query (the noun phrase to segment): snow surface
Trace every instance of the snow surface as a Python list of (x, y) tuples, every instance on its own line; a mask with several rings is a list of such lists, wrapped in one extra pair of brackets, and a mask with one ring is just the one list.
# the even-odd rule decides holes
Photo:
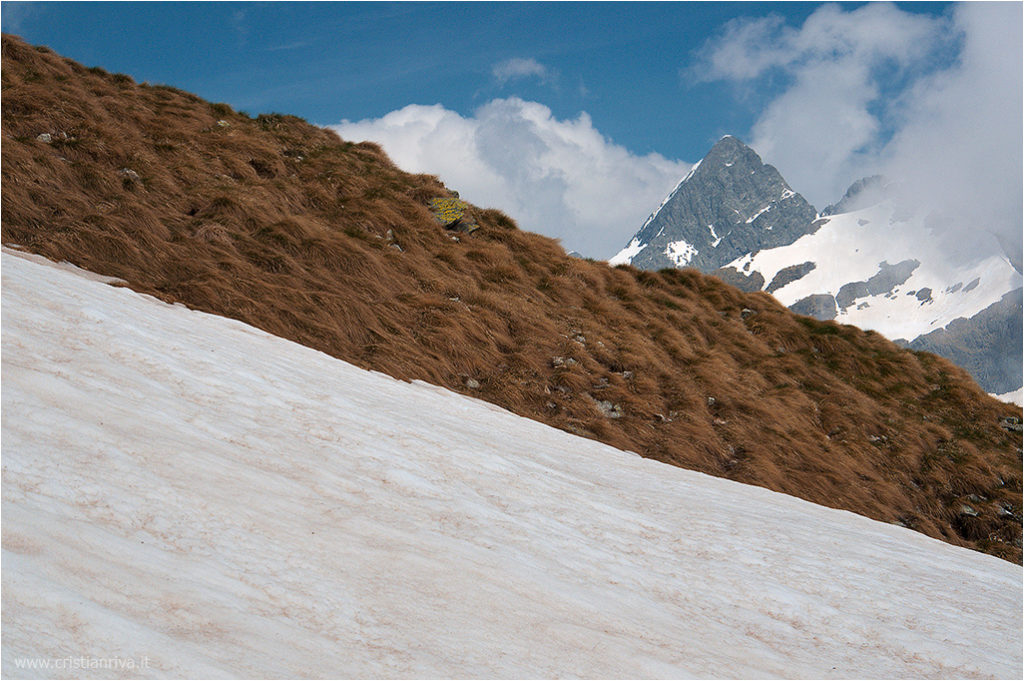
[(722, 241), (723, 237), (718, 236), (715, 229), (714, 224), (709, 224), (708, 229), (712, 238), (712, 242), (711, 244), (713, 248), (718, 246), (718, 244)]
[[(678, 469), (561, 432), (440, 388), (368, 372), (231, 320), (195, 312), (4, 252), (3, 257), (3, 609), (2, 674), (8, 678), (42, 675), (18, 666), (27, 659), (97, 656), (146, 660), (136, 677), (214, 677), (1022, 677), (1021, 568), (905, 530), (761, 489)], [(110, 671), (78, 669), (69, 676), (111, 676)]]
[[(790, 245), (767, 249), (740, 257), (728, 265), (747, 273), (759, 271), (769, 284), (780, 269), (812, 260), (818, 267), (806, 275), (773, 292), (777, 300), (788, 306), (812, 294), (837, 294), (840, 287), (849, 282), (866, 281), (878, 272), (880, 263), (886, 261), (892, 266), (905, 259), (918, 260), (921, 264), (905, 283), (896, 287), (896, 295), (863, 297), (838, 314), (836, 321), (876, 331), (892, 339), (902, 338), (908, 340), (945, 326), (958, 317), (968, 318), (1001, 299), (1004, 294), (1021, 286), (1021, 277), (1005, 257), (994, 255), (982, 261), (968, 264), (953, 263), (932, 245), (928, 231), (913, 220), (905, 222), (895, 220), (891, 203), (884, 202), (865, 209), (829, 217), (816, 232), (802, 237)], [(924, 303), (908, 293), (930, 287), (932, 300)], [(978, 286), (969, 292), (962, 291), (974, 278), (980, 278)], [(958, 281), (965, 285), (955, 292), (946, 291)]]
[(608, 264), (612, 266), (631, 263), (633, 258), (643, 250), (647, 245), (640, 240), (639, 236), (635, 236), (625, 248), (608, 260)]
[(755, 214), (748, 218), (746, 221), (747, 224), (751, 223), (754, 221), (764, 213), (768, 211), (772, 208), (774, 204), (769, 204), (761, 209)]
[(697, 249), (685, 240), (682, 239), (667, 243), (663, 254), (668, 257), (677, 268), (683, 267), (690, 262), (697, 253)]

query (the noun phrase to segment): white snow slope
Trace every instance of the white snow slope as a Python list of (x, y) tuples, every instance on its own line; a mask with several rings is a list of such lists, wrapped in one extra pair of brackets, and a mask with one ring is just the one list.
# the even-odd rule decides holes
[[(814, 233), (806, 235), (789, 245), (764, 250), (739, 258), (728, 265), (748, 274), (757, 271), (763, 275), (767, 286), (782, 268), (810, 261), (816, 263), (816, 269), (772, 293), (781, 302), (788, 307), (811, 294), (837, 294), (844, 284), (867, 280), (878, 272), (882, 261), (894, 265), (903, 260), (913, 259), (921, 263), (908, 280), (894, 289), (894, 296), (865, 296), (837, 314), (836, 321), (874, 330), (889, 338), (910, 340), (945, 326), (958, 317), (969, 318), (999, 300), (1005, 294), (1021, 286), (1021, 277), (1004, 256), (994, 254), (979, 262), (965, 264), (952, 262), (949, 255), (939, 251), (926, 227), (916, 218), (897, 220), (891, 203), (886, 201), (865, 209), (823, 218), (828, 221)], [(923, 302), (910, 293), (931, 288), (931, 300)], [(968, 286), (977, 278), (975, 287)]]
[(905, 530), (761, 489), (681, 470), (579, 438), (435, 387), (398, 382), (232, 321), (176, 307), (6, 252), (3, 256), (3, 603), (2, 672), (5, 677), (118, 675), (87, 667), (91, 658), (133, 659), (132, 676), (363, 677), (1022, 677), (1021, 568)]

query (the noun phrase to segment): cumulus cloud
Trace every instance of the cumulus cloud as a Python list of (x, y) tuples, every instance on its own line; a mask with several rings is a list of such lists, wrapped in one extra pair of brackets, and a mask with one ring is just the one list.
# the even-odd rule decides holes
[(917, 209), (931, 211), (940, 237), (970, 255), (963, 242), (983, 248), (987, 231), (1020, 253), (1021, 238), (1021, 5), (1014, 3), (963, 3), (947, 16), (916, 15), (886, 4), (869, 4), (850, 12), (832, 4), (821, 7), (796, 29), (774, 16), (733, 21), (704, 47), (688, 74), (703, 80), (723, 80), (754, 87), (781, 82), (785, 84), (759, 115), (748, 136), (751, 146), (782, 172), (791, 184), (819, 207), (835, 201), (852, 181), (869, 174), (882, 174), (900, 184), (903, 199)]
[(604, 259), (618, 251), (691, 166), (656, 154), (637, 156), (601, 135), (585, 112), (574, 119), (558, 120), (546, 106), (516, 98), (492, 100), (467, 118), (440, 105), (410, 105), (376, 119), (342, 123), (331, 127), (345, 139), (376, 141), (399, 166), (408, 171), (435, 174), (467, 200), (481, 206), (499, 208), (517, 220), (521, 228), (560, 238), (566, 250), (575, 250), (587, 256)]
[(495, 64), (492, 68), (492, 75), (499, 84), (503, 84), (513, 79), (531, 77), (537, 77), (543, 82), (549, 78), (550, 72), (548, 68), (534, 59), (530, 58), (512, 58)]

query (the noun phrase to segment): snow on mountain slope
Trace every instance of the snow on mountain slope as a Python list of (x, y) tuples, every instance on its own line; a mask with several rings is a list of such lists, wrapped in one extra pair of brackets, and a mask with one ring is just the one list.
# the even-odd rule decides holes
[[(86, 656), (132, 658), (137, 676), (386, 677), (684, 677), (1021, 677), (1021, 568), (905, 530), (768, 491), (675, 468), (558, 431), (430, 385), (401, 383), (232, 321), (172, 306), (4, 251), (3, 258), (3, 675), (8, 678), (68, 675), (26, 666)], [(111, 671), (78, 668), (71, 675), (111, 676)]]
[(977, 263), (955, 264), (930, 243), (928, 230), (915, 220), (901, 220), (895, 216), (892, 204), (886, 201), (864, 209), (827, 217), (816, 232), (801, 237), (790, 245), (767, 249), (740, 257), (728, 264), (747, 275), (759, 271), (768, 285), (783, 268), (812, 261), (815, 269), (771, 292), (787, 307), (815, 294), (828, 294), (841, 298), (841, 287), (856, 282), (866, 282), (880, 272), (882, 262), (894, 265), (910, 260), (917, 263), (908, 279), (885, 291), (870, 293), (863, 286), (859, 292), (851, 287), (848, 300), (838, 300), (837, 321), (877, 331), (890, 338), (911, 339), (944, 326), (957, 317), (969, 317), (998, 301), (1006, 293), (1021, 286), (1021, 277), (1005, 257), (995, 254)]

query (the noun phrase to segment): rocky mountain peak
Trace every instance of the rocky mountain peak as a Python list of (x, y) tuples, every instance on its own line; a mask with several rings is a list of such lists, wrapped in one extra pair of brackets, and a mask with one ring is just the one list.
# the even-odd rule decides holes
[(725, 135), (709, 150), (703, 161), (708, 167), (731, 165), (738, 161), (747, 164), (759, 166), (763, 164), (756, 152), (737, 138), (731, 135)]
[(734, 136), (722, 137), (680, 183), (656, 212), (651, 216), (625, 249), (610, 262), (627, 263), (646, 269), (690, 266), (709, 273), (745, 253), (791, 243), (801, 236), (814, 230), (815, 208), (793, 191), (773, 166), (764, 164), (756, 152)]

